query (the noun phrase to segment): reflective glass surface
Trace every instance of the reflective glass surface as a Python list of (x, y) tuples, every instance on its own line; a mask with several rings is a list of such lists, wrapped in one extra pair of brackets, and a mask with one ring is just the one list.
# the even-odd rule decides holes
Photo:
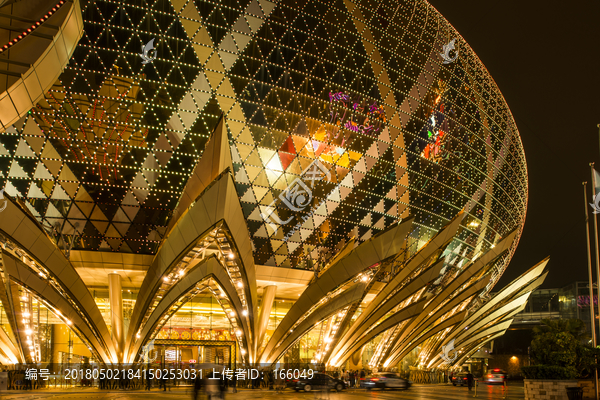
[[(467, 210), (461, 231), (449, 249), (448, 267), (457, 268), (495, 245), (508, 232), (522, 227), (527, 203), (527, 173), (522, 145), (512, 116), (496, 84), (472, 50), (442, 16), (424, 0), (341, 1), (187, 0), (83, 1), (85, 31), (69, 65), (43, 101), (25, 118), (0, 137), (0, 164), (7, 193), (20, 196), (61, 245), (81, 249), (147, 253), (155, 253), (175, 205), (221, 114), (225, 117), (238, 194), (252, 240), (256, 264), (309, 269), (332, 256), (351, 236), (363, 241), (411, 214), (416, 217), (409, 253), (417, 250), (462, 209)], [(140, 52), (151, 39), (155, 48), (147, 55), (156, 58), (145, 64)], [(495, 265), (497, 278), (513, 251)], [(455, 39), (455, 49), (445, 53), (443, 47)]]

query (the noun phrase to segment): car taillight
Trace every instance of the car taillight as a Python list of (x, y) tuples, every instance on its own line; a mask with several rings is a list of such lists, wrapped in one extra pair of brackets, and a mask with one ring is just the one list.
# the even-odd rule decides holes
[(494, 376), (492, 375), (488, 375), (488, 378), (492, 378)]
[(370, 380), (374, 381), (378, 381), (380, 379), (378, 378), (373, 378)]
[(464, 377), (463, 380), (467, 380), (467, 377)]

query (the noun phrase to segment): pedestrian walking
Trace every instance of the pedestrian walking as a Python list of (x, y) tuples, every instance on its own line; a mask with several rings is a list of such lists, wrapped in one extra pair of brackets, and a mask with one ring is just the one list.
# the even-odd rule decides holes
[(343, 373), (343, 379), (345, 383), (346, 386), (349, 386), (350, 384), (350, 375), (348, 370), (344, 370)]
[(165, 390), (166, 392), (167, 388), (168, 374), (163, 374), (159, 379), (159, 391), (162, 386), (164, 392)]
[(152, 379), (149, 375), (146, 380), (146, 388), (145, 390), (151, 391), (152, 383)]
[(266, 377), (267, 383), (269, 390), (273, 390), (274, 388), (274, 379), (273, 372), (272, 370), (268, 370), (266, 373)]
[(213, 400), (222, 398), (221, 393), (221, 386), (219, 381), (220, 377), (218, 373), (214, 372), (210, 376), (205, 383), (205, 389), (209, 400)]
[(280, 374), (275, 374), (274, 380), (275, 378), (275, 388), (277, 393), (283, 393), (283, 391), (285, 388), (285, 380), (279, 376), (281, 375)]
[(200, 392), (201, 393), (202, 392), (204, 384), (203, 379), (200, 378), (200, 375), (197, 375), (195, 380), (194, 382), (194, 386), (193, 399), (191, 400), (197, 400)]
[(468, 390), (471, 391), (474, 383), (474, 376), (470, 373), (472, 372), (468, 372), (467, 375), (467, 382)]
[(32, 390), (32, 381), (30, 375), (27, 373), (25, 373), (24, 381), (25, 385), (25, 390)]

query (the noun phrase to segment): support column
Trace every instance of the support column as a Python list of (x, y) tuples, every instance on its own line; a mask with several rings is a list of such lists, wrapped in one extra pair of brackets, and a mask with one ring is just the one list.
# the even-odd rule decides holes
[(257, 350), (259, 350), (263, 341), (264, 336), (266, 332), (273, 303), (275, 297), (277, 286), (271, 285), (264, 288), (262, 299), (262, 304), (260, 312), (258, 321), (257, 334), (257, 339), (256, 344)]
[(114, 360), (115, 362), (123, 362), (124, 337), (123, 326), (123, 310), (122, 295), (121, 276), (116, 273), (108, 273), (109, 283), (109, 291), (110, 309), (111, 323), (112, 339), (116, 349), (118, 360)]

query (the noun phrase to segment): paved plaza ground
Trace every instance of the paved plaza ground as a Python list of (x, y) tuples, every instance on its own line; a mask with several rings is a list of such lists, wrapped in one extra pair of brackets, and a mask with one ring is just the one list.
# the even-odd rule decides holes
[[(427, 400), (452, 400), (473, 399), (476, 392), (470, 392), (464, 387), (455, 387), (445, 384), (437, 385), (416, 385), (405, 391), (377, 390), (367, 391), (363, 389), (352, 389), (341, 392), (319, 393), (299, 393), (287, 388), (282, 394), (271, 390), (262, 389), (256, 390), (241, 390), (236, 393), (229, 393), (225, 395), (225, 400), (285, 400), (289, 399), (310, 400), (355, 400), (368, 399), (391, 400), (395, 399), (406, 400), (410, 399)], [(33, 400), (129, 400), (187, 399), (192, 400), (192, 393), (191, 388), (180, 388), (165, 392), (155, 389), (151, 391), (101, 391), (95, 388), (58, 390), (50, 389), (27, 392), (23, 391), (14, 391), (0, 392), (1, 400), (18, 400), (22, 399)], [(495, 400), (517, 400), (524, 399), (523, 383), (510, 385), (506, 392), (499, 386), (479, 385), (476, 399)], [(206, 400), (206, 397), (199, 396), (198, 400)]]

